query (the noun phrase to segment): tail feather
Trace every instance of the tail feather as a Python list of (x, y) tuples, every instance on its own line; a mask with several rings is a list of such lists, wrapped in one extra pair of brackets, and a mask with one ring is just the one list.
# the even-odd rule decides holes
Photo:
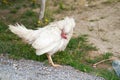
[(24, 41), (29, 43), (30, 45), (34, 39), (34, 36), (31, 35), (35, 35), (33, 33), (34, 31), (30, 29), (25, 28), (25, 27), (26, 26), (17, 24), (15, 25), (9, 25), (9, 29), (12, 30), (10, 31), (17, 35), (24, 40)]
[(22, 25), (17, 24), (15, 25), (9, 25), (9, 29), (12, 30), (10, 31), (22, 38), (24, 38), (26, 34), (29, 30), (27, 29)]

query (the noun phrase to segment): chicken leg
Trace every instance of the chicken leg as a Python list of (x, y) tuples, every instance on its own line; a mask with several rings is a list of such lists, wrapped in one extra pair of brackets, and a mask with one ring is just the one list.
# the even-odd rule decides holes
[(53, 59), (52, 61), (51, 55), (47, 54), (48, 62), (54, 67), (62, 67), (62, 66), (58, 64), (54, 64)]

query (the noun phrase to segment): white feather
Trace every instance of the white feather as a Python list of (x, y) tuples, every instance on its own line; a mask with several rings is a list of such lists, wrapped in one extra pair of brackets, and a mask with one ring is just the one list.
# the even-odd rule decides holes
[[(37, 55), (41, 55), (45, 53), (47, 53), (51, 55), (52, 55), (58, 51), (64, 50), (66, 47), (68, 43), (71, 38), (73, 33), (73, 29), (75, 26), (75, 22), (73, 18), (66, 17), (65, 19), (60, 21), (54, 22), (48, 25), (43, 28), (40, 28), (36, 30), (27, 29), (22, 25), (16, 24), (15, 26), (11, 25), (9, 25), (9, 29), (14, 33), (20, 37), (25, 40), (30, 44), (36, 49), (36, 53)], [(61, 36), (61, 32), (62, 28), (66, 34), (67, 32), (67, 39), (62, 38)]]

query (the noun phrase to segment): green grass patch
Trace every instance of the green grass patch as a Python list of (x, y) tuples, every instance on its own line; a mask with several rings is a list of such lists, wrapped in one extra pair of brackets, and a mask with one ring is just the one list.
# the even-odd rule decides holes
[(112, 55), (113, 57), (113, 54), (109, 52), (106, 53), (102, 55), (103, 57), (103, 59), (109, 59)]
[(32, 29), (37, 27), (38, 14), (32, 11), (32, 10), (29, 10), (25, 11), (22, 15), (21, 13), (21, 17), (20, 17), (18, 22), (22, 23), (23, 24), (28, 28), (32, 28)]
[[(14, 7), (15, 6), (21, 5), (22, 4), (26, 2), (27, 1), (17, 0), (0, 0), (0, 9), (9, 9)], [(21, 4), (20, 5), (20, 3), (21, 3)]]
[(114, 71), (110, 71), (106, 69), (98, 69), (100, 70), (95, 70), (97, 71), (97, 75), (103, 77), (107, 80), (120, 80), (120, 79), (116, 74)]

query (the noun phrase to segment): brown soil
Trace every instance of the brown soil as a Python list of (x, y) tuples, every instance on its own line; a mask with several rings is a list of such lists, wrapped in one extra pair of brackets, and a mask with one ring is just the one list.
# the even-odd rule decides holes
[(111, 52), (113, 52), (114, 55), (119, 55), (120, 57), (120, 36), (119, 38), (120, 34), (120, 3), (113, 3), (115, 4), (105, 5), (100, 5), (94, 8), (90, 8), (82, 13), (75, 16), (77, 22), (77, 26), (75, 31), (77, 35), (84, 34), (88, 34), (89, 36), (89, 41), (99, 48), (100, 53)]

